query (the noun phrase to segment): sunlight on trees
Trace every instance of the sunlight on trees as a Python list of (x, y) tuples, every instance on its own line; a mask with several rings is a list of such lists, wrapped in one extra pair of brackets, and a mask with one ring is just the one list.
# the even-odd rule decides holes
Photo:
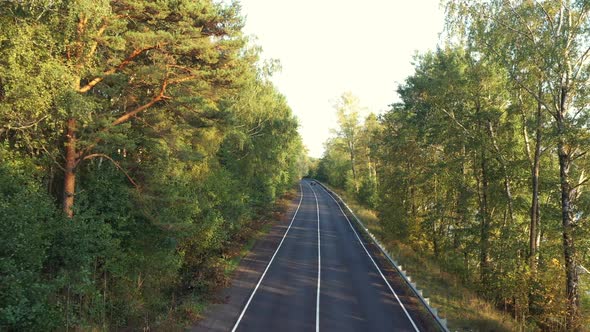
[(237, 4), (211, 1), (124, 1), (4, 1), (0, 3), (0, 212), (0, 225), (8, 240), (0, 245), (0, 330), (114, 329), (132, 327), (156, 328), (169, 319), (168, 313), (182, 311), (182, 299), (199, 298), (225, 282), (223, 263), (227, 247), (241, 236), (242, 229), (269, 209), (276, 199), (295, 184), (307, 167), (297, 123), (284, 98), (268, 80), (277, 63), (266, 66), (258, 61), (258, 51), (242, 33), (243, 21)]
[[(589, 108), (590, 7), (586, 1), (535, 2), (533, 1), (448, 1), (447, 44), (435, 51), (420, 55), (415, 59), (415, 72), (398, 89), (402, 102), (372, 122), (339, 121), (340, 128), (326, 146), (325, 154), (316, 167), (314, 175), (355, 195), (366, 204), (376, 206), (386, 237), (407, 243), (420, 252), (431, 256), (497, 306), (509, 312), (524, 326), (545, 330), (578, 330), (590, 323), (590, 313), (587, 285), (580, 285), (579, 271), (590, 264), (590, 228), (588, 219), (587, 156), (590, 134), (588, 130)], [(352, 122), (355, 133), (368, 132), (363, 140), (354, 141), (354, 159), (346, 142)], [(357, 186), (365, 181), (372, 183), (367, 194)], [(361, 194), (376, 197), (368, 202)]]

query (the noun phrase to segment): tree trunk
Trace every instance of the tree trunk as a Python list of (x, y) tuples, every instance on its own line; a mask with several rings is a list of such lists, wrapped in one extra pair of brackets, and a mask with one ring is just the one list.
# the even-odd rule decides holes
[(456, 202), (456, 219), (455, 229), (453, 233), (453, 245), (455, 249), (459, 249), (460, 240), (459, 231), (467, 227), (468, 201), (467, 197), (468, 197), (467, 183), (466, 176), (467, 178), (466, 167), (466, 157), (467, 159), (466, 149), (465, 145), (462, 145), (461, 150), (460, 185), (459, 189), (457, 193)]
[(482, 177), (481, 182), (480, 215), (481, 221), (480, 246), (480, 280), (484, 286), (487, 285), (489, 270), (489, 234), (490, 222), (488, 212), (488, 196), (487, 198), (488, 190), (488, 185), (487, 162), (485, 154), (482, 148), (481, 159), (481, 171)]
[[(528, 305), (529, 313), (534, 314), (535, 307), (535, 300), (533, 292), (537, 278), (537, 270), (539, 258), (538, 254), (540, 243), (540, 213), (539, 190), (539, 179), (542, 135), (541, 131), (542, 127), (542, 112), (541, 103), (537, 102), (535, 137), (535, 149), (531, 167), (531, 174), (532, 186), (530, 216), (529, 239), (529, 247), (528, 260), (530, 272), (530, 282), (528, 296)], [(539, 88), (539, 97), (541, 97), (541, 91)]]
[(479, 141), (480, 157), (481, 187), (478, 183), (479, 199), (479, 210), (481, 223), (480, 226), (480, 280), (481, 284), (484, 288), (488, 285), (489, 269), (489, 245), (490, 217), (488, 211), (488, 193), (489, 179), (487, 158), (486, 154), (487, 142), (484, 132), (484, 128), (479, 99), (476, 99), (476, 114), (478, 118), (478, 129), (481, 136)]
[[(570, 331), (579, 329), (579, 308), (578, 279), (576, 257), (573, 233), (574, 219), (573, 204), (571, 195), (572, 191), (572, 187), (570, 183), (570, 169), (572, 152), (572, 148), (566, 141), (566, 124), (568, 92), (566, 86), (562, 80), (562, 87), (560, 92), (559, 107), (555, 115), (558, 138), (558, 154), (560, 174), (561, 204), (562, 220), (563, 248), (565, 264), (567, 305), (566, 329)], [(567, 76), (564, 80), (567, 82)]]
[(541, 104), (537, 103), (536, 122), (536, 127), (535, 148), (531, 172), (532, 182), (532, 191), (530, 215), (529, 242), (529, 265), (533, 278), (535, 278), (538, 262), (538, 252), (540, 241), (540, 214), (539, 191), (539, 176), (541, 152), (541, 143), (542, 133), (541, 135), (542, 121)]
[(353, 178), (355, 190), (355, 192), (358, 192), (357, 173), (356, 175), (355, 160), (354, 150), (354, 146), (353, 144), (350, 148), (350, 153), (351, 169), (353, 174)]
[[(439, 235), (437, 229), (437, 220), (441, 215), (439, 210), (438, 189), (438, 180), (435, 172), (434, 179), (434, 200), (436, 211), (436, 215), (432, 217), (432, 238), (433, 250), (435, 258), (439, 259), (439, 244), (438, 239)], [(439, 228), (443, 225), (441, 221)]]
[(565, 147), (563, 139), (560, 139), (558, 146), (558, 151), (560, 171), (561, 199), (562, 221), (563, 243), (563, 247), (565, 263), (567, 303), (567, 315), (566, 326), (567, 330), (577, 330), (579, 322), (579, 306), (578, 283), (578, 279), (574, 240), (573, 235), (573, 214), (570, 196), (571, 186), (569, 182), (569, 175), (570, 157)]
[(505, 161), (501, 153), (491, 121), (487, 120), (487, 125), (489, 134), (492, 141), (493, 146), (502, 169), (504, 178), (504, 188), (506, 196), (508, 206), (509, 218), (511, 223), (514, 224), (514, 217), (513, 200), (510, 179), (508, 173), (508, 169)]
[(76, 126), (77, 124), (75, 119), (72, 118), (67, 121), (66, 148), (66, 161), (64, 178), (63, 203), (63, 211), (69, 218), (73, 218), (73, 212), (76, 177), (75, 170), (77, 162), (76, 139)]
[(367, 159), (368, 167), (369, 179), (374, 183), (376, 183), (376, 167), (371, 157), (371, 152), (370, 147), (367, 152)]

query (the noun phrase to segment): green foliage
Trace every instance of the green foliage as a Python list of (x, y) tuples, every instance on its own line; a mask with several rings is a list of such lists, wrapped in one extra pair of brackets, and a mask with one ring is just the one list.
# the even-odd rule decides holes
[(39, 173), (32, 162), (26, 158), (21, 158), (7, 151), (6, 145), (1, 145), (0, 150), (0, 204), (0, 227), (5, 235), (0, 242), (0, 328), (11, 330), (17, 329), (38, 330), (55, 327), (57, 310), (49, 305), (51, 292), (54, 290), (55, 284), (45, 282), (42, 269), (46, 266), (53, 235), (51, 227), (58, 224), (58, 218), (52, 200), (38, 185)]
[(357, 194), (357, 198), (360, 203), (370, 208), (376, 208), (379, 199), (377, 191), (377, 185), (373, 178), (363, 178)]
[[(56, 330), (71, 329), (166, 328), (179, 322), (184, 299), (204, 299), (208, 293), (226, 282), (227, 248), (242, 235), (243, 229), (265, 211), (306, 172), (307, 162), (297, 128), (298, 124), (285, 100), (268, 79), (278, 64), (263, 65), (258, 62), (258, 48), (246, 44), (238, 4), (209, 1), (130, 1), (119, 2), (101, 1), (25, 1), (0, 3), (0, 138), (3, 142), (0, 157), (0, 222), (6, 237), (0, 245), (0, 330)], [(68, 173), (76, 182), (71, 219), (63, 215), (57, 207), (65, 198), (63, 190)]]
[[(532, 326), (545, 330), (574, 330), (588, 321), (586, 276), (577, 276), (590, 263), (588, 253), (587, 183), (588, 95), (587, 69), (589, 65), (587, 3), (578, 1), (552, 2), (448, 1), (448, 8), (452, 16), (448, 23), (449, 42), (447, 46), (415, 57), (415, 72), (397, 89), (402, 101), (377, 119), (369, 117), (361, 124), (340, 112), (340, 130), (326, 144), (326, 150), (313, 175), (353, 195), (367, 207), (376, 207), (385, 240), (399, 242), (434, 260), (496, 306), (512, 313), (522, 326)], [(534, 200), (539, 201), (537, 219), (534, 214)], [(350, 132), (360, 138), (351, 143)]]

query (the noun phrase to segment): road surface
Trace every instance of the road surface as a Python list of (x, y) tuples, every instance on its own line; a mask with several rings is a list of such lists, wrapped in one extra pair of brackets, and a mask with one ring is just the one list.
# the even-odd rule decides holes
[(319, 185), (313, 185), (311, 180), (301, 180), (297, 208), (285, 233), (254, 287), (243, 300), (239, 313), (231, 322), (233, 331), (340, 331), (423, 331), (434, 330), (416, 299), (411, 299), (401, 279), (383, 263), (383, 259), (369, 254), (375, 251), (359, 235), (334, 199)]

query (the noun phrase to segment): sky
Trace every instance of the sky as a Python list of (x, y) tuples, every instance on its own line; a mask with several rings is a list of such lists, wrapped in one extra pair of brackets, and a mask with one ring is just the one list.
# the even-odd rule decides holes
[(439, 7), (439, 0), (241, 0), (242, 13), (246, 18), (245, 32), (253, 37), (255, 43), (263, 48), (262, 59), (279, 59), (282, 67), (281, 72), (274, 75), (273, 81), (281, 93), (285, 95), (289, 104), (300, 123), (299, 131), (311, 157), (321, 157), (324, 149), (323, 144), (331, 135), (331, 129), (337, 129), (334, 101), (347, 90), (357, 96), (368, 112), (380, 113), (388, 109), (390, 104), (399, 101), (396, 91), (398, 84), (403, 83), (406, 77), (413, 73), (412, 61), (415, 54), (436, 49), (444, 22), (444, 10)]

